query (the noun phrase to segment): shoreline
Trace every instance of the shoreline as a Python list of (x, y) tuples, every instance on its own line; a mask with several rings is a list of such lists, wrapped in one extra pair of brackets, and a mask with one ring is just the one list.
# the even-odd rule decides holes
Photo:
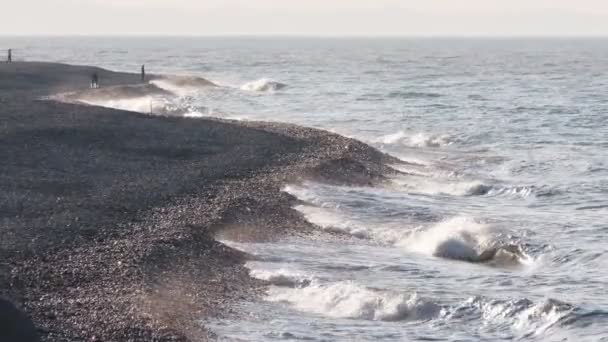
[(88, 89), (90, 74), (98, 71), (102, 85), (115, 86), (138, 84), (140, 75), (120, 73), (92, 67), (36, 62), (0, 63), (0, 139), (6, 148), (0, 152), (0, 157), (8, 162), (0, 167), (0, 208), (3, 240), (0, 247), (0, 298), (7, 299), (30, 316), (42, 341), (113, 340), (195, 341), (213, 339), (214, 335), (199, 324), (200, 319), (235, 314), (230, 305), (246, 297), (258, 295), (265, 284), (250, 277), (244, 266), (247, 256), (216, 241), (215, 236), (220, 233), (231, 238), (258, 241), (305, 233), (316, 228), (292, 208), (296, 199), (280, 191), (285, 184), (306, 179), (348, 185), (370, 185), (381, 181), (390, 168), (384, 165), (395, 160), (364, 143), (321, 130), (280, 123), (234, 121), (210, 118), (188, 118), (151, 115), (92, 106), (64, 103), (38, 99), (62, 92)]

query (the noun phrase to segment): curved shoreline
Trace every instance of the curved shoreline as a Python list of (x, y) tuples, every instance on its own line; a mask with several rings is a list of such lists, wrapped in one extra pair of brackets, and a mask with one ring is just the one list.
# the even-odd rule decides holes
[(361, 142), (324, 131), (280, 123), (238, 122), (208, 118), (185, 118), (154, 116), (99, 107), (35, 100), (62, 91), (86, 90), (91, 73), (99, 73), (102, 85), (125, 85), (138, 83), (139, 75), (118, 73), (91, 67), (46, 63), (0, 64), (0, 139), (6, 148), (0, 151), (0, 158), (9, 161), (0, 166), (0, 216), (2, 220), (0, 250), (0, 297), (8, 299), (32, 318), (43, 341), (116, 340), (199, 341), (214, 337), (198, 323), (203, 317), (218, 317), (231, 314), (231, 304), (247, 296), (255, 295), (264, 284), (249, 277), (244, 265), (246, 256), (217, 242), (214, 237), (219, 232), (240, 239), (259, 240), (279, 238), (288, 234), (303, 234), (314, 227), (292, 208), (296, 199), (280, 191), (285, 184), (307, 178), (336, 183), (366, 185), (382, 181), (391, 158)]

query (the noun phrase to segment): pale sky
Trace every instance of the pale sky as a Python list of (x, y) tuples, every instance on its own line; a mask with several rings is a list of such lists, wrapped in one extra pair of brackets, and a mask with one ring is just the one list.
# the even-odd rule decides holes
[(152, 35), (290, 35), (325, 36), (551, 36), (608, 36), (608, 0), (2, 0), (0, 7), (0, 35), (48, 34), (53, 35), (101, 35), (105, 34)]

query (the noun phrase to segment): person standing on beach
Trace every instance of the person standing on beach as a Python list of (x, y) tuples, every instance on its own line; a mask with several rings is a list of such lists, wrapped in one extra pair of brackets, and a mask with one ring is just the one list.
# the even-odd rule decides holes
[(99, 88), (98, 79), (98, 75), (96, 71), (95, 73), (93, 73), (91, 81), (91, 87), (92, 89), (96, 89)]
[(145, 82), (145, 65), (142, 65), (141, 68), (141, 81), (142, 83)]
[(12, 49), (8, 49), (8, 52), (7, 63), (12, 63)]

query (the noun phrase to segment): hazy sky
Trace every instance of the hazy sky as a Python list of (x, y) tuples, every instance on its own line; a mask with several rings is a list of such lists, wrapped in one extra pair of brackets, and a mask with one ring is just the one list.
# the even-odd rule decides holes
[(608, 35), (608, 0), (2, 0), (0, 16), (0, 34), (144, 34), (199, 35), (248, 34), (335, 36), (350, 35), (487, 35), (491, 36), (550, 35), (564, 36), (579, 35)]

